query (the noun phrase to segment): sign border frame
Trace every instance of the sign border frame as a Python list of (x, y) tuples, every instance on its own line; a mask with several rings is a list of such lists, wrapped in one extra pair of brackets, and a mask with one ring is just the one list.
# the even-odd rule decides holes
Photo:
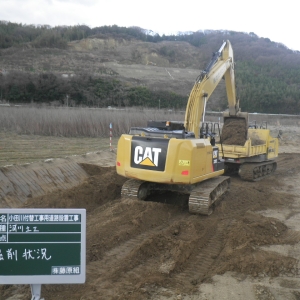
[(43, 208), (39, 209), (40, 208), (0, 208), (0, 214), (81, 214), (81, 230), (80, 263), (80, 267), (81, 271), (79, 275), (0, 275), (0, 284), (72, 284), (85, 283), (86, 279), (86, 209), (80, 208), (54, 208), (47, 209)]

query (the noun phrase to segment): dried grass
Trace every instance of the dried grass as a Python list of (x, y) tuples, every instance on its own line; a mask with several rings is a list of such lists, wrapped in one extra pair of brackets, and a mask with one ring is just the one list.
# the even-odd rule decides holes
[(41, 108), (20, 106), (18, 107), (0, 107), (0, 131), (9, 132), (13, 132), (19, 134), (27, 134), (51, 136), (74, 137), (108, 137), (110, 134), (109, 126), (111, 122), (113, 126), (113, 136), (117, 137), (129, 131), (130, 127), (141, 126), (146, 126), (148, 120), (169, 120), (184, 121), (184, 113), (172, 111), (139, 109), (127, 109), (123, 110), (113, 109), (65, 108)]

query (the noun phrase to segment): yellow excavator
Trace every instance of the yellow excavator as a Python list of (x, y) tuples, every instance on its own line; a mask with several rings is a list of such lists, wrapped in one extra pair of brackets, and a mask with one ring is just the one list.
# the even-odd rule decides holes
[(229, 41), (225, 41), (204, 70), (199, 75), (190, 94), (187, 105), (184, 123), (172, 121), (149, 121), (146, 127), (132, 127), (128, 134), (123, 134), (118, 141), (116, 165), (117, 173), (130, 179), (124, 183), (121, 192), (122, 197), (131, 197), (145, 200), (153, 191), (174, 191), (189, 194), (189, 212), (198, 214), (209, 215), (218, 199), (230, 188), (230, 177), (223, 176), (225, 169), (225, 162), (222, 144), (216, 146), (214, 134), (205, 131), (204, 118), (207, 101), (224, 76), (225, 80), (229, 109), (225, 116), (226, 120), (238, 120), (243, 126), (248, 127), (248, 114), (240, 112), (238, 100), (236, 101), (233, 51)]

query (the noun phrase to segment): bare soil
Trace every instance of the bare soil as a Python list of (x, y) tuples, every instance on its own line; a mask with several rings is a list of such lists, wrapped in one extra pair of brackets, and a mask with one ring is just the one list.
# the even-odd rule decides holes
[[(300, 156), (294, 146), (295, 153), (281, 153), (278, 159), (278, 168), (275, 174), (258, 182), (244, 182), (237, 175), (231, 178), (231, 188), (209, 217), (189, 214), (187, 206), (187, 196), (171, 193), (167, 193), (152, 195), (150, 201), (140, 201), (120, 198), (121, 187), (126, 179), (116, 174), (115, 167), (105, 167), (86, 164), (82, 165), (89, 175), (88, 179), (81, 185), (69, 190), (57, 192), (28, 200), (24, 207), (65, 207), (87, 208), (87, 279), (84, 285), (42, 285), (42, 295), (46, 300), (57, 299), (253, 299), (299, 299), (300, 279), (299, 267), (300, 251), (300, 228), (299, 221), (300, 211), (298, 182), (300, 178)], [(1, 285), (0, 290), (0, 299), (31, 299), (29, 286), (17, 286)]]
[(246, 120), (242, 118), (237, 118), (231, 117), (233, 118), (227, 118), (224, 120), (224, 124), (222, 130), (221, 141), (222, 139), (223, 144), (230, 145), (236, 145), (243, 146), (245, 143), (247, 139), (247, 129), (248, 127), (246, 123)]

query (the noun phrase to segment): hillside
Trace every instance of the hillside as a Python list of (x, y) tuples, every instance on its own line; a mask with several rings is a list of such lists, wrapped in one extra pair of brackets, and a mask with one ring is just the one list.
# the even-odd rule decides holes
[[(224, 40), (229, 39), (233, 46), (236, 64), (236, 80), (237, 90), (243, 110), (274, 113), (299, 113), (300, 109), (300, 53), (291, 51), (283, 45), (258, 37), (254, 34), (215, 31), (207, 33), (196, 33), (185, 36), (161, 37), (159, 41), (151, 42), (144, 39), (113, 32), (91, 35), (87, 38), (69, 40), (63, 48), (38, 46), (32, 41), (0, 49), (1, 82), (0, 80), (1, 99), (12, 102), (57, 102), (65, 105), (68, 94), (68, 105), (109, 106), (145, 106), (173, 108), (184, 108), (189, 93), (197, 76), (210, 60), (213, 52), (218, 50)], [(221, 83), (208, 102), (209, 109), (224, 110), (227, 105), (224, 83)]]

